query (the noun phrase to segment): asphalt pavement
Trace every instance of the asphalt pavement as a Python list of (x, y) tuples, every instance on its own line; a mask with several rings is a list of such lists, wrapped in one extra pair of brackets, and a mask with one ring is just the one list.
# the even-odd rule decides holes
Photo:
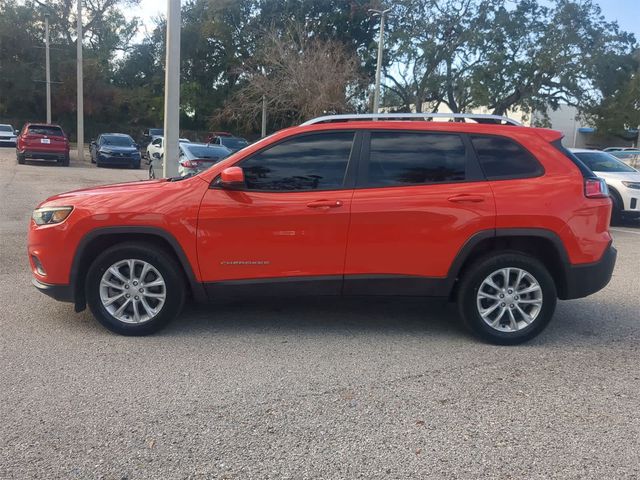
[(67, 168), (35, 163), (18, 166), (13, 149), (1, 148), (0, 163), (0, 479), (46, 478), (163, 479), (492, 479), (640, 479), (640, 223), (616, 227), (613, 232), (620, 257), (612, 281), (603, 291), (585, 299), (559, 302), (555, 318), (544, 333), (526, 345), (500, 348), (479, 342), (461, 327), (454, 307), (440, 301), (413, 299), (280, 299), (232, 301), (206, 307), (189, 306), (180, 318), (159, 334), (142, 338), (121, 337), (104, 330), (87, 311), (76, 314), (70, 304), (58, 303), (33, 289), (26, 254), (26, 232), (31, 210), (48, 195), (81, 187), (145, 178), (145, 170), (103, 169), (75, 161)]

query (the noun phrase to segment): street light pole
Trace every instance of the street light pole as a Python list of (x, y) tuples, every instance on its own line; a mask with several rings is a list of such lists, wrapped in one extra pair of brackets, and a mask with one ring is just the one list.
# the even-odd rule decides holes
[(167, 0), (166, 54), (165, 73), (164, 133), (164, 144), (163, 177), (173, 177), (178, 175), (178, 158), (180, 85), (180, 68), (181, 4), (180, 0)]
[(45, 46), (46, 88), (46, 120), (49, 125), (52, 121), (51, 110), (51, 89), (50, 66), (50, 52), (49, 29), (49, 14), (45, 14)]
[(373, 113), (379, 113), (380, 86), (383, 50), (384, 32), (384, 26), (385, 16), (391, 9), (390, 8), (383, 10), (369, 9), (369, 12), (373, 13), (374, 16), (380, 16), (380, 25), (377, 60), (377, 65), (375, 81), (374, 101), (373, 108)]
[(83, 37), (82, 16), (82, 0), (77, 0), (77, 150), (78, 160), (83, 163), (84, 159), (84, 118), (83, 95), (83, 60), (82, 41)]

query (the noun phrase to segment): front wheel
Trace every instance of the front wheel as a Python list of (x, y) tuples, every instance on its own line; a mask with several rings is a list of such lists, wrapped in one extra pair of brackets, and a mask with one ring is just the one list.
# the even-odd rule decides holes
[(557, 299), (556, 287), (553, 279), (543, 264), (535, 258), (519, 253), (504, 253), (482, 258), (474, 263), (464, 273), (460, 284), (458, 301), (461, 315), (466, 325), (478, 336), (491, 343), (505, 345), (512, 345), (526, 342), (540, 333), (547, 325), (551, 319), (555, 310)]
[(16, 155), (18, 164), (23, 165), (25, 164), (25, 158), (23, 154), (17, 153)]
[(132, 242), (128, 242), (107, 249), (90, 266), (86, 280), (86, 294), (87, 302), (93, 314), (100, 323), (111, 331), (125, 335), (145, 335), (153, 333), (162, 328), (179, 314), (183, 306), (185, 295), (185, 287), (181, 268), (169, 253), (155, 247)]

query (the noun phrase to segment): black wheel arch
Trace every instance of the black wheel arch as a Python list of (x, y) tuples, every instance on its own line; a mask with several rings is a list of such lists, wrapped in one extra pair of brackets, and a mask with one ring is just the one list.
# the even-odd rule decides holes
[(492, 252), (505, 251), (516, 251), (533, 256), (542, 262), (549, 271), (555, 282), (559, 297), (563, 298), (567, 291), (567, 268), (570, 263), (568, 254), (562, 241), (556, 233), (547, 229), (533, 228), (505, 228), (486, 230), (479, 232), (470, 237), (459, 251), (450, 268), (447, 276), (449, 284), (448, 289), (450, 298), (455, 298), (459, 278), (463, 275), (465, 270), (479, 258)]
[(125, 226), (121, 227), (106, 227), (94, 229), (86, 234), (80, 241), (76, 250), (70, 273), (70, 283), (72, 287), (75, 309), (78, 313), (86, 308), (86, 301), (84, 288), (86, 275), (92, 261), (98, 253), (107, 248), (120, 243), (134, 241), (141, 241), (162, 249), (175, 257), (182, 269), (186, 282), (192, 295), (196, 301), (205, 302), (207, 298), (205, 290), (202, 283), (198, 281), (194, 273), (193, 268), (180, 244), (171, 233), (159, 227), (141, 226)]

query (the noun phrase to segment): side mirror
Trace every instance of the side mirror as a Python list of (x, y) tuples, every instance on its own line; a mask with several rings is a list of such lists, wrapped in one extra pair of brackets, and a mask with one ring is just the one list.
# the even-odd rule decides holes
[(221, 172), (220, 181), (220, 186), (230, 188), (244, 186), (245, 179), (243, 170), (239, 167), (228, 167)]
[(19, 130), (15, 129), (17, 130), (14, 130), (14, 133), (17, 137), (19, 134)]

